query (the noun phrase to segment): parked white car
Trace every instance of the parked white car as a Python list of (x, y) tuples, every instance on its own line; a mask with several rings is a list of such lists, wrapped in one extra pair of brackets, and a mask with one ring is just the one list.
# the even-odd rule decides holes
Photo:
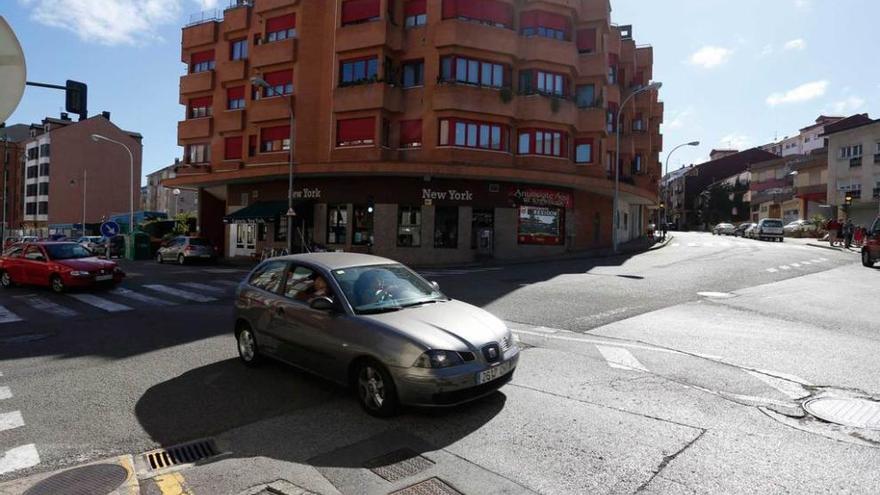
[(783, 242), (783, 224), (781, 219), (765, 218), (759, 221), (755, 230), (754, 236), (760, 240), (769, 240)]
[(743, 233), (743, 237), (753, 239), (758, 238), (756, 237), (757, 227), (758, 223), (750, 223)]
[(788, 234), (791, 233), (795, 233), (814, 232), (817, 228), (816, 224), (808, 220), (797, 220), (792, 222), (791, 222), (783, 227), (784, 233)]
[(733, 235), (735, 230), (736, 230), (736, 226), (730, 223), (718, 223), (713, 229), (713, 235)]

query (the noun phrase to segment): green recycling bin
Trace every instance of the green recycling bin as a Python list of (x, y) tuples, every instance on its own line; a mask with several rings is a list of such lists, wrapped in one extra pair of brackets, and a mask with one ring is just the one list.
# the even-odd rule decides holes
[(130, 260), (142, 260), (151, 259), (152, 255), (151, 250), (150, 235), (141, 231), (136, 231), (127, 237), (126, 248), (126, 258)]

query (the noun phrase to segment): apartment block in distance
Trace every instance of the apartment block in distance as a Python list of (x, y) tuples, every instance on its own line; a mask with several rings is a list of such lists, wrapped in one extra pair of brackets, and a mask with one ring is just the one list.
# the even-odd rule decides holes
[[(471, 261), (481, 256), (503, 258), (545, 256), (611, 245), (614, 166), (621, 168), (619, 237), (623, 242), (641, 235), (657, 202), (663, 107), (655, 91), (638, 94), (622, 113), (621, 157), (614, 165), (615, 121), (620, 104), (629, 94), (652, 79), (653, 47), (636, 45), (631, 26), (611, 25), (609, 0), (242, 0), (224, 11), (222, 17), (183, 27), (181, 59), (189, 70), (180, 80), (180, 102), (185, 108), (177, 133), (186, 155), (174, 178), (163, 182), (168, 187), (198, 187), (201, 231), (233, 256), (247, 256), (271, 246), (284, 246), (291, 234), (296, 246), (319, 244), (331, 249), (374, 253), (417, 264)], [(294, 162), (295, 230), (287, 233), (288, 159), (292, 149)]]
[[(827, 199), (829, 204), (835, 206), (844, 213), (843, 217), (852, 220), (854, 224), (869, 227), (880, 213), (880, 119), (873, 120), (866, 114), (857, 114), (826, 127), (824, 136), (828, 141)], [(849, 205), (845, 199), (850, 198)]]
[(24, 142), (30, 137), (30, 126), (25, 124), (17, 124), (13, 125), (0, 127), (0, 160), (2, 160), (2, 185), (0, 190), (3, 200), (2, 207), (2, 233), (7, 236), (16, 234), (21, 225), (22, 211), (21, 207), (24, 190), (22, 185), (23, 181), (25, 154)]

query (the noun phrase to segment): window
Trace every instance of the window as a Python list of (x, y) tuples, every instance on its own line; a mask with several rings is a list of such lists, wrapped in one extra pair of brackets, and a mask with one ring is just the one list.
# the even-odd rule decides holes
[(863, 148), (861, 144), (846, 146), (840, 148), (840, 158), (843, 159), (858, 158), (862, 157), (863, 152)]
[(47, 144), (41, 144), (39, 147), (39, 155), (41, 158), (44, 157), (49, 157), (50, 155), (50, 144), (46, 143)]
[(375, 117), (368, 117), (366, 118), (337, 120), (337, 146), (341, 147), (352, 146), (361, 146), (374, 144), (375, 125)]
[(564, 210), (556, 207), (538, 206), (520, 206), (519, 210), (517, 232), (517, 239), (519, 244), (558, 245), (562, 245), (564, 241), (563, 228)]
[[(262, 97), (270, 97), (286, 95), (293, 93), (293, 74), (292, 70), (286, 70), (282, 71), (272, 72), (264, 74), (263, 78), (269, 87), (262, 87)], [(259, 90), (255, 95), (255, 99), (260, 97)]]
[(419, 61), (405, 62), (403, 65), (403, 77), (402, 86), (405, 88), (424, 85), (424, 61), (420, 60)]
[(618, 108), (617, 102), (612, 102), (608, 104), (608, 109), (606, 113), (606, 128), (607, 132), (611, 133), (616, 131), (616, 119)]
[(42, 201), (38, 203), (38, 209), (37, 214), (40, 215), (47, 215), (48, 213), (48, 202), (44, 201)]
[(256, 141), (256, 135), (249, 135), (248, 142), (248, 156), (251, 157), (255, 156), (256, 154), (257, 145)]
[(35, 164), (35, 166), (27, 167), (26, 176), (26, 178), (30, 179), (31, 178), (36, 178), (38, 175), (38, 168)]
[(207, 51), (198, 52), (191, 54), (190, 73), (196, 73), (203, 72), (215, 69), (215, 61), (214, 50), (205, 50)]
[(375, 56), (370, 58), (340, 61), (340, 86), (343, 86), (368, 82), (376, 82), (378, 71), (378, 61)]
[(203, 118), (212, 116), (212, 96), (207, 96), (205, 97), (194, 98), (190, 100), (189, 108), (190, 106), (189, 118)]
[(441, 146), (451, 144), (455, 146), (501, 151), (508, 151), (508, 127), (497, 123), (470, 121), (455, 119), (441, 119), (440, 124), (441, 137), (439, 141)]
[(210, 146), (207, 144), (192, 144), (188, 146), (188, 150), (187, 154), (189, 163), (193, 164), (202, 163), (210, 162)]
[(296, 37), (296, 15), (292, 13), (287, 15), (268, 19), (266, 22), (266, 38), (267, 42), (273, 42)]
[(30, 184), (26, 185), (26, 197), (33, 197), (37, 195), (37, 184)]
[(422, 146), (422, 119), (417, 119), (415, 120), (406, 120), (400, 122), (400, 148), (418, 148)]
[(439, 248), (456, 249), (458, 246), (458, 212), (459, 210), (457, 206), (443, 206), (435, 208), (434, 237), (434, 247)]
[(425, 25), (427, 21), (426, 12), (426, 0), (408, 0), (405, 5), (404, 10), (404, 17), (405, 15), (404, 23), (406, 28), (411, 28)]
[(597, 29), (593, 28), (586, 28), (577, 30), (577, 46), (578, 52), (583, 54), (596, 52)]
[[(559, 131), (536, 129), (526, 129), (520, 131), (519, 138), (519, 153), (561, 157), (567, 156), (566, 145), (566, 135)], [(526, 149), (525, 145), (528, 145), (528, 151)], [(524, 135), (529, 137), (524, 139)]]
[(238, 39), (230, 42), (230, 60), (242, 60), (247, 59), (247, 39)]
[(376, 20), (380, 18), (380, 0), (344, 0), (342, 4), (341, 24), (344, 26)]
[(441, 79), (448, 82), (456, 82), (498, 88), (509, 86), (509, 79), (507, 67), (502, 64), (453, 56), (441, 58)]
[(569, 20), (566, 16), (542, 11), (530, 11), (521, 13), (520, 18), (520, 34), (527, 37), (533, 36), (537, 36), (560, 40), (570, 40), (570, 29)]
[(348, 212), (347, 205), (328, 205), (327, 244), (345, 244), (348, 221)]
[(227, 88), (227, 109), (232, 110), (236, 110), (245, 108), (244, 86), (240, 86), (234, 87)]
[[(607, 78), (609, 84), (616, 84), (617, 80), (617, 65), (615, 64), (611, 64), (608, 68)], [(613, 55), (615, 54), (610, 54)]]
[(29, 202), (25, 204), (25, 214), (28, 215), (34, 215), (36, 214), (37, 204), (36, 202)]
[(224, 139), (224, 159), (229, 160), (239, 160), (242, 158), (243, 140), (243, 136), (231, 136)]
[(250, 285), (256, 288), (271, 292), (278, 292), (281, 286), (287, 266), (287, 263), (283, 261), (270, 261), (265, 263), (256, 269), (249, 282)]
[(355, 205), (353, 209), (353, 222), (352, 245), (372, 245), (373, 239), (373, 214), (367, 206), (361, 206)]
[(46, 163), (40, 163), (39, 166), (39, 175), (43, 177), (48, 177), (49, 175), (50, 169), (50, 165), (47, 161)]
[(39, 155), (38, 156), (39, 151), (38, 146), (34, 146), (34, 147), (28, 149), (27, 152), (27, 159), (30, 160), (35, 160), (37, 159)]
[(581, 85), (576, 87), (576, 103), (578, 108), (587, 108), (592, 107), (596, 104), (595, 97), (595, 86), (591, 83), (586, 85)]
[(421, 214), (420, 207), (399, 206), (398, 211), (398, 224), (397, 247), (419, 247), (421, 244)]
[(582, 138), (584, 139), (575, 139), (575, 163), (592, 163), (593, 159), (593, 139)]
[(42, 196), (45, 196), (49, 194), (49, 183), (45, 182), (43, 182), (38, 184), (38, 194)]
[(260, 130), (260, 152), (275, 152), (286, 151), (290, 149), (290, 125), (280, 126), (264, 128)]
[(564, 96), (566, 92), (566, 80), (564, 75), (542, 71), (530, 70), (522, 70), (519, 79), (520, 85), (519, 90), (520, 94), (530, 95), (531, 94), (541, 94), (559, 96)]
[(444, 19), (454, 18), (476, 22), (502, 28), (512, 28), (513, 24), (513, 9), (511, 5), (497, 0), (483, 0), (478, 2), (473, 0), (443, 0), (442, 7), (442, 15)]
[(634, 118), (632, 122), (632, 131), (640, 132), (645, 130), (643, 117), (643, 113), (637, 113)]
[(275, 228), (274, 239), (277, 242), (287, 242), (288, 224), (288, 220), (286, 216), (279, 216), (278, 220), (275, 224)]
[(632, 163), (632, 173), (634, 174), (638, 174), (642, 172), (642, 156), (639, 154), (636, 154)]
[(314, 291), (315, 280), (320, 275), (316, 275), (312, 269), (305, 267), (292, 265), (288, 271), (283, 294), (287, 298), (299, 301), (306, 302), (315, 296)]

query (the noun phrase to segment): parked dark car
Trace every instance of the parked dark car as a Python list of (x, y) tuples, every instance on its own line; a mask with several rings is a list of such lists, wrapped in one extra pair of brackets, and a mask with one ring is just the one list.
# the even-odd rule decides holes
[(172, 239), (168, 241), (159, 248), (156, 254), (156, 261), (160, 263), (167, 261), (172, 261), (182, 265), (194, 261), (214, 261), (216, 258), (216, 250), (209, 240), (203, 237), (181, 236)]

